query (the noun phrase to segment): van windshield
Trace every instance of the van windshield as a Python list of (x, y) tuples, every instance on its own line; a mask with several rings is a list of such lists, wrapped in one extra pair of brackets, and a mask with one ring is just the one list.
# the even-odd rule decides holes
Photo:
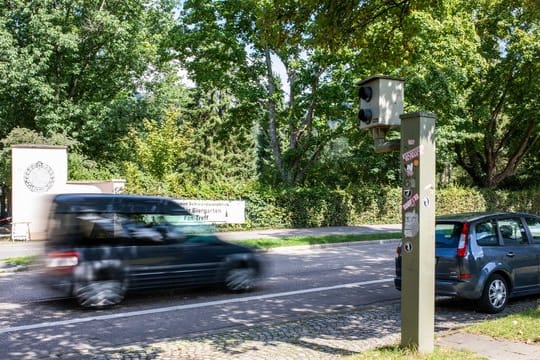
[(457, 248), (459, 241), (461, 229), (461, 223), (437, 223), (435, 227), (436, 247), (443, 248)]

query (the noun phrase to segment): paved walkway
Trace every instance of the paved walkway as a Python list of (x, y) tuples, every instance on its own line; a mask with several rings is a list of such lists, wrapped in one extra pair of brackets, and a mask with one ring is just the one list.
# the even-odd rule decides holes
[(323, 227), (317, 228), (285, 229), (256, 230), (248, 231), (241, 231), (225, 232), (219, 233), (220, 237), (226, 240), (264, 239), (265, 238), (279, 238), (295, 236), (311, 236), (334, 235), (367, 234), (391, 232), (401, 232), (401, 224), (384, 224), (382, 225), (370, 225), (348, 226)]
[(461, 349), (465, 349), (482, 355), (489, 359), (496, 360), (531, 360), (540, 359), (540, 343), (534, 344), (530, 344), (510, 341), (502, 339), (496, 339), (488, 336), (478, 335), (473, 335), (463, 332), (458, 331), (439, 338), (438, 345)]
[[(306, 317), (292, 321), (261, 324), (254, 326), (239, 326), (220, 332), (164, 341), (150, 344), (137, 344), (117, 349), (107, 349), (81, 357), (85, 359), (181, 359), (198, 360), (209, 359), (224, 360), (229, 359), (308, 360), (330, 360), (358, 354), (377, 347), (400, 344), (400, 304), (387, 304), (338, 313)], [(512, 303), (503, 314), (490, 316), (463, 309), (459, 306), (438, 306), (435, 317), (435, 345), (468, 350), (488, 359), (501, 360), (527, 360), (540, 359), (540, 346), (513, 342), (465, 333), (462, 328), (468, 325), (516, 312), (534, 308), (538, 305), (535, 300), (524, 300)], [(61, 359), (70, 358), (70, 354), (62, 354)], [(81, 358), (79, 353), (73, 356)]]

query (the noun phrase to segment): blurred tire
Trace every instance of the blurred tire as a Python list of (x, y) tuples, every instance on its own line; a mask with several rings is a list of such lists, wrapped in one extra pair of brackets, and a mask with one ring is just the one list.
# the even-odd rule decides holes
[(227, 272), (224, 279), (224, 285), (229, 291), (238, 292), (251, 290), (254, 286), (257, 272), (254, 268), (250, 267), (237, 267), (229, 270)]
[(123, 282), (118, 280), (100, 280), (98, 281), (79, 282), (74, 285), (73, 293), (78, 302), (82, 307), (91, 308), (98, 308), (112, 306), (118, 304), (124, 299), (125, 291), (125, 286)]

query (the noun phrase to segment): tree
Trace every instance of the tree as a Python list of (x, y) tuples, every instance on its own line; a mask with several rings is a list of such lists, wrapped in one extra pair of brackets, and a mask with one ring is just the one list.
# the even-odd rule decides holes
[(452, 1), (440, 6), (438, 11), (414, 12), (406, 25), (419, 28), (410, 42), (410, 65), (406, 66), (407, 72), (406, 96), (409, 102), (409, 109), (419, 109), (435, 112), (438, 116), (437, 126), (438, 168), (440, 173), (456, 164), (462, 167), (476, 186), (485, 187), (496, 187), (517, 173), (521, 164), (526, 160), (540, 137), (540, 114), (537, 105), (540, 74), (538, 65), (540, 58), (539, 10), (529, 1), (506, 2), (502, 1), (476, 1), (472, 2)]
[(87, 155), (94, 158), (115, 157), (115, 141), (126, 134), (128, 127), (144, 118), (138, 111), (146, 96), (146, 83), (160, 81), (160, 71), (169, 58), (165, 51), (163, 42), (172, 23), (173, 1), (115, 0), (88, 1), (80, 0), (11, 0), (0, 3), (0, 138), (4, 137), (16, 126), (32, 129), (43, 134), (64, 133), (80, 141)]
[(294, 25), (288, 28), (301, 29), (307, 19), (313, 19), (315, 26), (311, 27), (311, 38), (320, 47), (332, 49), (334, 53), (348, 48), (355, 54), (357, 61), (350, 61), (351, 69), (358, 74), (380, 73), (406, 77), (406, 111), (422, 110), (433, 111), (438, 115), (438, 168), (442, 172), (457, 163), (466, 171), (476, 186), (495, 187), (516, 174), (537, 143), (540, 135), (538, 102), (539, 71), (539, 31), (540, 9), (535, 2), (525, 0), (513, 2), (497, 1), (455, 1), (443, 2), (375, 1), (357, 2), (351, 1), (339, 2), (327, 1), (307, 2), (289, 18)]
[(244, 117), (242, 107), (235, 103), (234, 97), (227, 90), (217, 90), (205, 91), (201, 89), (193, 89), (193, 99), (185, 108), (186, 115), (183, 119), (183, 126), (188, 127), (192, 132), (192, 144), (186, 151), (186, 165), (189, 170), (185, 176), (191, 178), (195, 184), (205, 183), (210, 184), (229, 183), (236, 184), (248, 181), (255, 178), (255, 149), (254, 128), (249, 122), (241, 121)]
[(158, 183), (162, 182), (168, 174), (177, 171), (177, 166), (184, 158), (184, 154), (186, 147), (190, 144), (191, 138), (188, 134), (182, 132), (177, 123), (179, 115), (173, 112), (169, 112), (162, 124), (154, 120), (144, 120), (144, 132), (138, 133), (134, 128), (130, 132), (130, 136), (133, 140), (139, 166), (142, 171), (147, 173), (156, 179)]
[(501, 1), (484, 1), (476, 13), (476, 24), (481, 46), (479, 50), (483, 60), (482, 67), (478, 67), (477, 76), (471, 83), (468, 102), (468, 120), (462, 131), (468, 130), (475, 136), (469, 136), (456, 144), (457, 161), (467, 172), (478, 186), (497, 187), (505, 180), (516, 174), (520, 166), (540, 139), (540, 110), (538, 104), (540, 89), (540, 9), (533, 2), (524, 0), (511, 2)]
[[(435, 112), (438, 116), (437, 128), (438, 168), (441, 173), (457, 164), (463, 168), (475, 185), (483, 187), (496, 187), (517, 173), (521, 164), (530, 156), (540, 136), (538, 100), (539, 72), (539, 33), (540, 8), (532, 1), (456, 1), (438, 2), (380, 2), (380, 8), (391, 7), (404, 10), (394, 17), (376, 20), (376, 16), (366, 17), (357, 11), (359, 6), (349, 3), (322, 2), (318, 39), (323, 46), (343, 46), (343, 40), (356, 44), (352, 48), (360, 48), (360, 56), (364, 58), (357, 66), (374, 69), (383, 74), (394, 73), (406, 77), (406, 111), (422, 110)], [(334, 24), (339, 33), (336, 37), (330, 28)], [(344, 14), (342, 20), (337, 17), (339, 13)], [(376, 2), (365, 2), (368, 7)], [(344, 5), (349, 11), (341, 11)]]
[[(274, 166), (282, 182), (291, 185), (304, 183), (313, 166), (318, 163), (332, 140), (352, 130), (355, 111), (352, 102), (356, 101), (354, 81), (357, 76), (350, 71), (350, 66), (358, 52), (353, 51), (348, 47), (342, 46), (338, 49), (317, 46), (318, 25), (324, 18), (325, 8), (334, 6), (329, 2), (320, 6), (313, 1), (302, 4), (286, 0), (275, 2), (252, 0), (241, 2), (186, 1), (176, 36), (176, 46), (183, 64), (198, 85), (230, 89), (237, 103), (259, 105), (264, 112), (265, 122), (258, 121), (264, 136), (261, 144), (268, 144), (269, 149), (259, 154), (271, 154)], [(377, 18), (401, 16), (401, 3), (370, 1), (357, 6), (356, 13), (376, 14)], [(276, 72), (276, 64), (282, 64), (284, 68), (282, 75)], [(374, 5), (389, 4), (384, 10)]]

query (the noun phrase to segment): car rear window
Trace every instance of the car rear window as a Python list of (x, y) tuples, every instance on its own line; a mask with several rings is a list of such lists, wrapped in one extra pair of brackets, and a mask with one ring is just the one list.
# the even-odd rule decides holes
[(460, 223), (437, 223), (435, 227), (436, 247), (443, 248), (457, 248), (459, 241), (462, 224)]

